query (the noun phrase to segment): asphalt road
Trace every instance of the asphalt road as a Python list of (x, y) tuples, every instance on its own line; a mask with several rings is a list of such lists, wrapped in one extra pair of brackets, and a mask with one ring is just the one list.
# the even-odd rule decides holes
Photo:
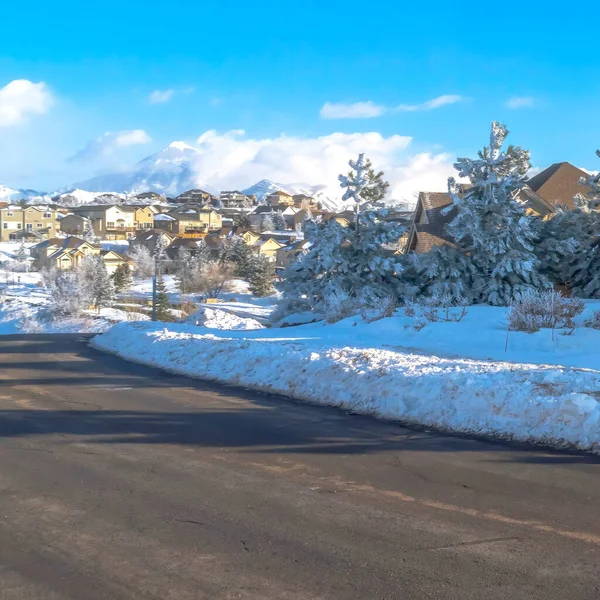
[(168, 375), (90, 350), (81, 336), (28, 336), (0, 337), (0, 600), (114, 599), (200, 600), (249, 599), (458, 599), (598, 599), (600, 595), (600, 462), (591, 457), (420, 432), (335, 410)]

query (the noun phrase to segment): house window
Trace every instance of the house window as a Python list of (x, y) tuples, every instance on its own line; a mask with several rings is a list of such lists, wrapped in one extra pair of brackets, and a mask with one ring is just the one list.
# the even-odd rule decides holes
[(7, 216), (13, 216), (13, 212), (9, 212), (11, 211), (7, 212)]
[(33, 228), (33, 224), (29, 223), (26, 224), (26, 229), (27, 231), (31, 231)]
[(48, 219), (51, 218), (52, 218), (52, 214), (50, 213), (44, 213), (43, 217)]
[(148, 218), (152, 218), (152, 213), (149, 213), (147, 214)]
[(107, 228), (114, 228), (114, 222), (107, 222)]
[(17, 237), (15, 233), (11, 233), (10, 235), (9, 233), (9, 240), (12, 241), (16, 241)]
[(41, 223), (37, 223), (36, 226), (38, 228), (42, 228), (43, 226), (43, 224)]
[(17, 223), (17, 229), (19, 229), (19, 231), (22, 227), (21, 223)]
[(4, 222), (6, 223), (3, 223), (3, 227), (4, 229), (8, 229), (8, 223)]

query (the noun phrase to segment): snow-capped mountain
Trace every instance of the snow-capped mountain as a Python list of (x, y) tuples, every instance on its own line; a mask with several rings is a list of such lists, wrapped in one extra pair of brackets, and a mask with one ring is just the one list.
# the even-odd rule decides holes
[(250, 195), (255, 194), (260, 203), (270, 194), (276, 191), (281, 191), (292, 195), (297, 194), (303, 194), (313, 197), (325, 210), (341, 210), (345, 204), (341, 199), (342, 191), (328, 189), (325, 185), (311, 185), (303, 183), (280, 184), (271, 181), (267, 179), (263, 179), (252, 186), (243, 190), (242, 193)]
[(175, 196), (189, 189), (200, 187), (211, 192), (210, 187), (198, 182), (193, 167), (194, 162), (199, 156), (199, 151), (183, 142), (175, 141), (162, 150), (144, 159), (138, 163), (130, 170), (122, 172), (98, 176), (88, 180), (78, 182), (69, 188), (59, 191), (67, 192), (75, 188), (92, 192), (106, 192), (136, 194), (149, 191), (153, 191), (168, 196)]
[(22, 199), (30, 199), (34, 198), (47, 199), (43, 193), (28, 189), (14, 189), (9, 187), (5, 185), (0, 184), (0, 201), (14, 201)]

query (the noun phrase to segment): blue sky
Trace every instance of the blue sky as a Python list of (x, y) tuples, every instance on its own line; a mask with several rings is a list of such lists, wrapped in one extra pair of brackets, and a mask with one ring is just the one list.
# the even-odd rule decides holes
[[(273, 2), (201, 2), (105, 1), (92, 9), (79, 2), (32, 2), (3, 6), (3, 34), (0, 43), (0, 89), (16, 79), (44, 85), (43, 96), (16, 116), (14, 105), (4, 109), (0, 90), (0, 183), (49, 189), (132, 163), (178, 138), (193, 143), (204, 131), (244, 130), (246, 140), (277, 139), (282, 133), (292, 139), (313, 139), (338, 132), (347, 134), (377, 132), (385, 139), (395, 134), (413, 138), (409, 146), (382, 158), (386, 166), (404, 163), (419, 154), (470, 155), (485, 143), (490, 120), (505, 121), (511, 132), (510, 141), (531, 149), (533, 165), (541, 167), (563, 159), (594, 170), (600, 168), (593, 153), (600, 144), (598, 101), (600, 94), (600, 66), (592, 22), (585, 16), (594, 14), (595, 5), (584, 0), (573, 11), (553, 9), (541, 1), (496, 3), (431, 1), (423, 3), (333, 1)], [(351, 113), (354, 103), (369, 103), (367, 113), (380, 115), (367, 118), (322, 118), (323, 104), (336, 104), (328, 116)], [(110, 135), (77, 158), (68, 160), (108, 131)], [(133, 132), (128, 143), (114, 144), (120, 132)], [(437, 107), (425, 104), (441, 96), (451, 99)]]

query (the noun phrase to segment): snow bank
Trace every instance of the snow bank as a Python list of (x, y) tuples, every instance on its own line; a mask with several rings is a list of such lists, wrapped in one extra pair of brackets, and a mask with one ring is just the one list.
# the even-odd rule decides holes
[(497, 436), (516, 440), (546, 443), (561, 447), (568, 445), (600, 453), (600, 406), (596, 398), (600, 393), (600, 372), (538, 365), (438, 357), (399, 349), (388, 350), (381, 347), (349, 347), (333, 336), (327, 341), (307, 335), (315, 325), (295, 328), (297, 336), (290, 335), (290, 329), (223, 333), (219, 335), (201, 332), (189, 325), (121, 323), (93, 340), (93, 347), (117, 354), (124, 358), (187, 375), (274, 392), (297, 398), (418, 424), (456, 431)]
[(263, 327), (257, 320), (250, 318), (245, 318), (220, 309), (206, 307), (202, 307), (186, 320), (189, 324), (193, 324), (211, 329), (232, 330), (251, 330), (262, 329)]

